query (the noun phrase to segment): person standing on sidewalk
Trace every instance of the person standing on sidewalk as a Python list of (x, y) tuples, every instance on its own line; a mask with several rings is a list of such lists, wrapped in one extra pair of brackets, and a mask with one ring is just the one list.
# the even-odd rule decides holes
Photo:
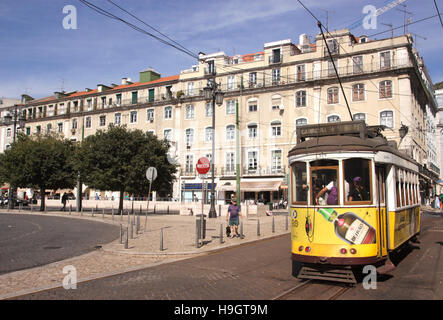
[(229, 224), (231, 231), (231, 238), (234, 238), (235, 236), (240, 237), (239, 233), (238, 232), (239, 220), (241, 216), (241, 207), (237, 205), (236, 200), (237, 199), (232, 199), (232, 204), (229, 205), (226, 219), (227, 223), (229, 220)]
[(62, 209), (60, 210), (65, 211), (66, 209), (66, 205), (68, 197), (67, 193), (65, 192), (62, 196), (61, 201), (63, 205)]

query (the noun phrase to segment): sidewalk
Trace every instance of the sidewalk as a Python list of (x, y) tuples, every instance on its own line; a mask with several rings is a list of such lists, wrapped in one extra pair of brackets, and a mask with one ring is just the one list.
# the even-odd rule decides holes
[[(203, 240), (203, 245), (196, 247), (196, 219), (201, 219), (194, 216), (164, 215), (159, 216), (155, 215), (140, 216), (140, 231), (137, 235), (134, 227), (133, 231), (134, 239), (128, 239), (128, 249), (124, 248), (125, 234), (121, 245), (119, 231), (116, 235), (116, 240), (107, 244), (103, 244), (101, 249), (80, 256), (38, 267), (6, 274), (0, 276), (0, 300), (24, 294), (61, 286), (64, 277), (63, 268), (69, 264), (77, 269), (78, 287), (82, 286), (80, 282), (112, 275), (188, 258), (214, 251), (250, 242), (282, 235), (290, 232), (290, 220), (286, 229), (286, 215), (284, 210), (280, 210), (280, 215), (274, 216), (274, 232), (272, 232), (272, 216), (251, 216), (243, 218), (243, 228), (244, 238), (226, 238), (226, 217), (206, 218), (206, 236)], [(32, 215), (59, 216), (75, 219), (84, 219), (113, 224), (117, 226), (121, 225), (126, 231), (128, 216), (113, 216), (95, 212), (94, 217), (91, 212), (81, 214), (76, 212), (55, 212), (45, 213), (22, 211), (19, 214)], [(222, 224), (223, 242), (220, 244), (220, 228)], [(160, 250), (161, 229), (163, 238), (163, 250)], [(259, 220), (260, 226), (260, 235), (257, 235), (257, 226)], [(8, 210), (0, 210), (0, 214), (4, 214)], [(144, 227), (146, 219), (146, 232)]]

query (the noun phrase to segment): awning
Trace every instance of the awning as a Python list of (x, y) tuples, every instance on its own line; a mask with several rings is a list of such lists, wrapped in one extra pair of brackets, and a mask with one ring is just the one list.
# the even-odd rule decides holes
[(241, 191), (251, 192), (270, 191), (278, 191), (280, 186), (283, 183), (280, 181), (257, 181), (255, 182), (250, 181), (246, 182), (241, 182), (240, 187)]
[(236, 183), (235, 181), (233, 182), (223, 182), (225, 183), (220, 182), (217, 186), (216, 184), (216, 190), (219, 191), (236, 191)]

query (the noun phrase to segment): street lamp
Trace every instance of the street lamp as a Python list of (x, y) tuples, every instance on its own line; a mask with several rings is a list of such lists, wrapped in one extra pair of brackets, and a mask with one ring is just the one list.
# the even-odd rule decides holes
[(212, 145), (211, 168), (211, 178), (212, 182), (211, 187), (211, 195), (210, 210), (208, 216), (210, 218), (216, 218), (217, 214), (216, 215), (215, 202), (215, 190), (214, 186), (215, 182), (214, 163), (215, 151), (215, 103), (220, 107), (223, 103), (223, 99), (224, 93), (219, 90), (217, 85), (215, 81), (215, 73), (213, 78), (208, 80), (207, 87), (204, 88), (204, 97), (207, 103), (212, 102)]
[[(4, 125), (9, 126), (13, 123), (13, 142), (14, 144), (16, 139), (17, 123), (21, 129), (25, 126), (25, 118), (19, 112), (18, 104), (14, 106), (13, 114), (8, 113), (10, 114), (5, 115), (3, 121)], [(9, 193), (8, 209), (13, 209), (14, 207), (15, 192), (15, 188), (13, 188), (10, 184)]]

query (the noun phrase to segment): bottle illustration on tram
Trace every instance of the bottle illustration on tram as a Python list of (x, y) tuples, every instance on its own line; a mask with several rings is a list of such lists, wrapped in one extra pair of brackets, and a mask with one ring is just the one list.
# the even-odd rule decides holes
[(335, 232), (337, 236), (346, 242), (350, 244), (370, 244), (375, 243), (376, 237), (376, 230), (362, 219), (353, 213), (349, 212), (339, 215), (334, 209), (324, 208), (320, 208), (318, 211), (327, 221), (333, 223), (335, 228)]

